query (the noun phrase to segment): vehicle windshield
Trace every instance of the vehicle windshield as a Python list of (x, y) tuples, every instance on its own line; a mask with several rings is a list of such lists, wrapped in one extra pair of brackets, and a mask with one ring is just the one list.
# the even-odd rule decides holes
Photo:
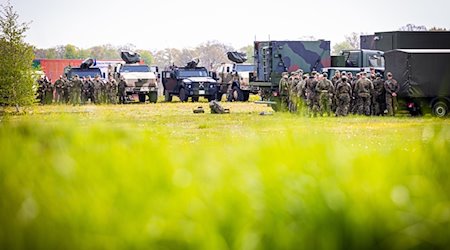
[(375, 67), (384, 68), (385, 66), (385, 61), (383, 56), (375, 55), (373, 55), (368, 58), (369, 62), (369, 64), (371, 67)]
[(208, 75), (207, 71), (203, 69), (193, 69), (191, 70), (179, 70), (179, 77), (183, 78), (196, 77), (207, 77)]
[(255, 70), (255, 65), (241, 65), (237, 64), (235, 70), (238, 72), (254, 72)]
[(98, 75), (98, 76), (102, 76), (100, 69), (95, 69), (81, 70), (73, 69), (69, 72), (68, 76), (70, 79), (76, 75), (77, 75), (81, 78), (91, 76), (89, 77), (93, 78)]
[(120, 72), (150, 72), (148, 65), (126, 65), (126, 64), (121, 67)]

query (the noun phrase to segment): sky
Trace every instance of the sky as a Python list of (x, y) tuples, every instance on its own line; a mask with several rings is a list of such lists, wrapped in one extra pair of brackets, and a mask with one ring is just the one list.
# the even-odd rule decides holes
[[(446, 0), (427, 1), (411, 0), (388, 0), (366, 1), (348, 0), (334, 1), (328, 0), (292, 1), (288, 0), (258, 1), (232, 0), (192, 0), (188, 1), (178, 0), (131, 0), (125, 1), (109, 0), (10, 0), (22, 22), (32, 22), (25, 41), (39, 48), (48, 48), (60, 45), (71, 44), (84, 49), (97, 45), (110, 44), (117, 46), (133, 43), (137, 48), (155, 51), (166, 48), (191, 48), (205, 42), (217, 40), (238, 49), (244, 46), (253, 44), (254, 40), (296, 40), (307, 37), (329, 40), (334, 44), (343, 41), (346, 35), (354, 32), (371, 34), (375, 32), (396, 30), (409, 23), (420, 25), (450, 28), (450, 18), (447, 12), (450, 8), (450, 1)], [(7, 0), (0, 0), (0, 4), (5, 4)]]

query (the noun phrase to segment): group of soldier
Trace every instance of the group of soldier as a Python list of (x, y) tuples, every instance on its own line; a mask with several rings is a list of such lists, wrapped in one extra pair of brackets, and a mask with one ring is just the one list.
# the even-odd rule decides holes
[(52, 103), (77, 105), (90, 103), (97, 104), (110, 104), (125, 103), (126, 92), (125, 94), (126, 87), (126, 83), (123, 78), (118, 84), (112, 76), (109, 76), (107, 81), (102, 80), (99, 75), (92, 78), (89, 76), (80, 78), (77, 74), (72, 79), (68, 79), (66, 76), (62, 76), (53, 84), (44, 76), (38, 80), (38, 98), (41, 104), (52, 104)]
[(292, 112), (303, 112), (309, 116), (326, 115), (345, 116), (352, 114), (373, 116), (385, 115), (394, 116), (397, 108), (397, 95), (399, 90), (399, 86), (397, 82), (393, 77), (391, 73), (387, 73), (387, 79), (383, 79), (382, 75), (373, 69), (372, 68), (370, 73), (363, 72), (357, 73), (355, 78), (351, 72), (342, 72), (336, 71), (334, 76), (329, 81), (327, 73), (320, 74), (314, 71), (310, 74), (303, 74), (303, 70), (298, 70), (289, 74), (284, 72), (279, 83), (279, 88), (282, 101), (281, 102), (282, 107)]

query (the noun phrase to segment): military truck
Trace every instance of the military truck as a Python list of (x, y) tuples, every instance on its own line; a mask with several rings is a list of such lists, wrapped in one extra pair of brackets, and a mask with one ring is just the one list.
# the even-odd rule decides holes
[(391, 72), (400, 85), (400, 93), (398, 94), (399, 102), (404, 107), (413, 115), (420, 115), (430, 110), (435, 116), (442, 117), (446, 116), (449, 112), (450, 102), (450, 49), (435, 50), (431, 49), (399, 49), (387, 52), (384, 54), (386, 61), (386, 72)]
[(159, 71), (157, 67), (151, 67), (145, 64), (141, 64), (141, 59), (139, 54), (133, 52), (125, 51), (121, 51), (121, 57), (125, 63), (120, 63), (116, 65), (114, 72), (114, 76), (118, 82), (123, 78), (126, 83), (126, 93), (129, 100), (132, 100), (132, 96), (137, 93), (139, 102), (145, 102), (148, 95), (150, 103), (157, 103), (158, 93), (158, 71)]
[[(218, 86), (217, 100), (221, 101), (223, 94), (227, 93), (227, 101), (248, 101), (250, 94), (256, 94), (259, 92), (259, 88), (255, 86), (250, 86), (250, 82), (253, 81), (256, 74), (256, 68), (254, 64), (246, 64), (245, 62), (247, 59), (245, 53), (233, 52), (228, 52), (227, 55), (229, 60), (234, 63), (222, 63), (215, 71), (219, 87)], [(238, 80), (233, 80), (236, 78), (232, 76), (237, 74)]]
[(385, 69), (385, 60), (383, 56), (384, 52), (377, 50), (369, 50), (362, 49), (358, 50), (347, 50), (341, 51), (340, 55), (336, 56), (331, 56), (331, 67), (325, 68), (322, 71), (328, 73), (330, 80), (334, 75), (337, 70), (341, 71), (352, 72), (354, 75), (362, 71), (369, 73), (372, 67), (375, 71), (375, 72), (383, 74)]
[(372, 35), (364, 35), (360, 36), (360, 45), (362, 49), (378, 50), (386, 52), (391, 50), (400, 49), (450, 49), (450, 31), (393, 31), (391, 32), (377, 32)]
[(209, 76), (208, 70), (204, 67), (198, 67), (198, 60), (189, 63), (184, 67), (171, 66), (169, 70), (162, 72), (162, 82), (164, 90), (165, 100), (167, 102), (171, 102), (173, 96), (178, 96), (182, 102), (186, 102), (190, 96), (193, 101), (198, 101), (201, 95), (211, 101), (216, 99), (218, 87), (216, 80)]
[[(250, 86), (260, 88), (260, 93), (263, 100), (271, 102), (272, 101), (279, 102), (279, 94), (278, 85), (283, 72), (292, 72), (301, 69), (305, 72), (320, 71), (324, 68), (331, 66), (330, 45), (330, 41), (320, 40), (315, 41), (254, 41), (254, 53), (256, 69), (256, 74), (254, 81), (250, 82)], [(276, 105), (271, 105), (276, 111), (280, 108)]]
[(102, 74), (101, 70), (97, 67), (95, 67), (96, 63), (95, 59), (88, 58), (81, 63), (80, 67), (76, 67), (66, 66), (64, 70), (64, 73), (68, 79), (72, 79), (75, 75), (77, 75), (81, 78), (85, 77), (89, 77), (93, 78), (97, 76), (102, 76)]

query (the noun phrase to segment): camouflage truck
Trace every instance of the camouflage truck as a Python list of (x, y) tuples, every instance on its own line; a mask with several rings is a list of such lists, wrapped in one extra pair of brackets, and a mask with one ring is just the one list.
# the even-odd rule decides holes
[(151, 67), (145, 64), (141, 64), (141, 59), (139, 54), (131, 52), (125, 51), (121, 51), (121, 57), (125, 63), (120, 63), (116, 65), (114, 72), (114, 76), (118, 82), (123, 78), (126, 83), (126, 93), (129, 100), (132, 100), (132, 96), (137, 94), (138, 96), (139, 102), (145, 102), (148, 95), (150, 103), (157, 103), (158, 93), (158, 67)]
[(209, 73), (205, 67), (197, 67), (198, 61), (192, 61), (184, 67), (171, 66), (169, 70), (162, 72), (162, 82), (164, 90), (165, 100), (167, 102), (172, 102), (172, 96), (178, 96), (182, 102), (186, 102), (190, 96), (193, 101), (198, 101), (200, 96), (206, 97), (209, 101), (215, 100), (217, 95), (217, 84), (216, 80), (209, 76)]
[[(218, 86), (217, 100), (221, 101), (223, 94), (227, 94), (227, 101), (248, 101), (250, 94), (256, 94), (259, 92), (259, 88), (255, 86), (250, 86), (250, 82), (253, 80), (256, 73), (256, 69), (255, 65), (251, 64), (239, 63), (222, 63), (216, 70), (215, 72), (219, 87)], [(238, 80), (233, 77), (234, 74), (237, 74)]]
[[(256, 69), (256, 77), (248, 86), (260, 88), (260, 93), (263, 100), (271, 102), (272, 101), (279, 103), (279, 94), (278, 85), (283, 72), (292, 72), (301, 69), (305, 72), (320, 71), (324, 68), (331, 66), (330, 41), (320, 40), (315, 41), (254, 41), (254, 50)], [(279, 109), (278, 105), (271, 104), (275, 111)]]
[(377, 50), (371, 50), (362, 49), (358, 50), (347, 50), (341, 51), (340, 55), (336, 56), (331, 56), (331, 67), (325, 68), (322, 71), (328, 73), (328, 77), (331, 79), (334, 75), (337, 70), (341, 71), (350, 72), (354, 75), (362, 71), (369, 73), (371, 68), (375, 69), (376, 72), (383, 74), (385, 69), (384, 52)]

